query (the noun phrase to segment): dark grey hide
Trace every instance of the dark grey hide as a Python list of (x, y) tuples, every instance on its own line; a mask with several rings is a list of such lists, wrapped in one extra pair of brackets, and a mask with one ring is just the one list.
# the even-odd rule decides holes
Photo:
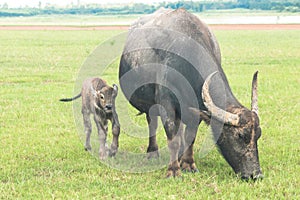
[(149, 156), (157, 155), (158, 148), (156, 140), (157, 119), (160, 115), (166, 133), (170, 155), (167, 177), (180, 175), (180, 169), (193, 172), (198, 171), (194, 162), (193, 147), (198, 127), (202, 120), (211, 125), (214, 137), (221, 152), (234, 171), (246, 179), (250, 177), (256, 179), (262, 177), (258, 158), (257, 141), (260, 136), (256, 89), (257, 83), (257, 73), (253, 79), (253, 85), (252, 110), (248, 109), (239, 103), (232, 93), (225, 75), (221, 67), (221, 56), (219, 46), (215, 37), (206, 24), (193, 15), (183, 9), (173, 10), (160, 9), (159, 11), (141, 18), (131, 26), (120, 62), (119, 74), (120, 86), (125, 96), (133, 106), (141, 112), (146, 114), (146, 118), (149, 125), (149, 143), (148, 150)]
[[(99, 140), (100, 144), (99, 152), (99, 156), (102, 160), (106, 158), (108, 153), (109, 156), (114, 156), (117, 152), (119, 144), (118, 141), (120, 130), (120, 125), (118, 120), (118, 116), (115, 107), (115, 99), (117, 95), (118, 91), (117, 85), (113, 84), (113, 87), (108, 86), (105, 81), (99, 78), (88, 78), (83, 83), (82, 90), (80, 94), (72, 98), (68, 99), (60, 99), (60, 101), (71, 101), (76, 99), (82, 96), (82, 110), (84, 125), (84, 129), (86, 136), (85, 149), (89, 151), (91, 150), (90, 138), (92, 130), (92, 127), (90, 117), (91, 113), (93, 115), (95, 123), (97, 127)], [(110, 150), (106, 148), (106, 141), (108, 129), (108, 120), (110, 120), (112, 125), (112, 129), (113, 139)]]

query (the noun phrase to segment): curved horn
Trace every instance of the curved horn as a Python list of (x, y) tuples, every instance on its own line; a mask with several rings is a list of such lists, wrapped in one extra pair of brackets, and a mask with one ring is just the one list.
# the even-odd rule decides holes
[(205, 81), (202, 88), (202, 96), (203, 102), (206, 107), (213, 117), (215, 118), (219, 121), (226, 123), (224, 124), (229, 124), (235, 126), (239, 126), (239, 117), (237, 114), (233, 114), (226, 111), (216, 106), (213, 102), (211, 97), (209, 93), (209, 87), (211, 80), (211, 79), (215, 74), (216, 76), (217, 71), (208, 76)]
[(258, 116), (258, 102), (257, 87), (257, 81), (258, 71), (256, 71), (253, 76), (252, 85), (252, 90), (251, 105), (251, 110), (257, 114)]

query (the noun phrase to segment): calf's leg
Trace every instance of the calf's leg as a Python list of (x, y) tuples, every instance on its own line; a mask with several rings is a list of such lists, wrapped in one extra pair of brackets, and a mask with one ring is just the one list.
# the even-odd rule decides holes
[(84, 128), (85, 136), (86, 134), (85, 149), (87, 151), (91, 151), (92, 147), (91, 149), (90, 138), (92, 130), (92, 127), (90, 118), (90, 114), (87, 112), (83, 111), (82, 114), (83, 114)]
[(107, 122), (104, 124), (99, 122), (101, 121), (95, 116), (94, 115), (94, 120), (96, 124), (98, 132), (98, 137), (100, 145), (99, 148), (99, 156), (100, 160), (102, 160), (106, 159), (107, 155), (106, 148), (105, 144), (106, 146), (107, 130)]
[(109, 154), (109, 156), (115, 156), (118, 150), (119, 144), (118, 140), (119, 140), (120, 129), (120, 125), (119, 125), (118, 121), (113, 118), (111, 121), (112, 123), (112, 130), (113, 138), (110, 151)]

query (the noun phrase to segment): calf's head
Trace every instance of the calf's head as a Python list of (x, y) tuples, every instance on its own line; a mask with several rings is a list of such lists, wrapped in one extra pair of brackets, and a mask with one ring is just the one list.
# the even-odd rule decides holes
[[(213, 102), (209, 92), (209, 86), (211, 78), (214, 74), (212, 74), (206, 79), (202, 89), (202, 96), (204, 104), (207, 108), (209, 112), (198, 111), (198, 113), (208, 124), (212, 118), (221, 124), (223, 123), (222, 130), (214, 130), (216, 127), (212, 125), (213, 132), (217, 131), (222, 132), (217, 139), (217, 143), (223, 156), (236, 173), (241, 175), (241, 178), (246, 180), (250, 178), (255, 179), (259, 179), (263, 178), (259, 162), (257, 142), (261, 135), (261, 131), (258, 114), (257, 95), (257, 72), (253, 75), (252, 88), (252, 110), (242, 107), (234, 107), (234, 105), (226, 108), (226, 111), (216, 106)], [(191, 109), (195, 112), (197, 110)]]
[(97, 89), (94, 89), (92, 85), (91, 88), (91, 90), (95, 100), (95, 105), (97, 108), (105, 111), (105, 113), (111, 113), (113, 109), (113, 107), (115, 103), (115, 99), (117, 95), (118, 91), (118, 89), (117, 85), (113, 84), (113, 87), (111, 87), (107, 85), (105, 85), (101, 87), (97, 87)]

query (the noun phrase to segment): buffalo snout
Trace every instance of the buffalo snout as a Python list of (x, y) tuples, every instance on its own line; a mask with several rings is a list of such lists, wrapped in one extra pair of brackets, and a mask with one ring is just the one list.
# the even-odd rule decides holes
[(104, 107), (108, 110), (111, 110), (112, 108), (112, 104), (108, 104)]
[(261, 171), (261, 170), (258, 171), (253, 173), (249, 175), (244, 174), (244, 175), (241, 176), (241, 179), (247, 181), (250, 179), (255, 180), (253, 181), (261, 180), (265, 177), (264, 176)]

